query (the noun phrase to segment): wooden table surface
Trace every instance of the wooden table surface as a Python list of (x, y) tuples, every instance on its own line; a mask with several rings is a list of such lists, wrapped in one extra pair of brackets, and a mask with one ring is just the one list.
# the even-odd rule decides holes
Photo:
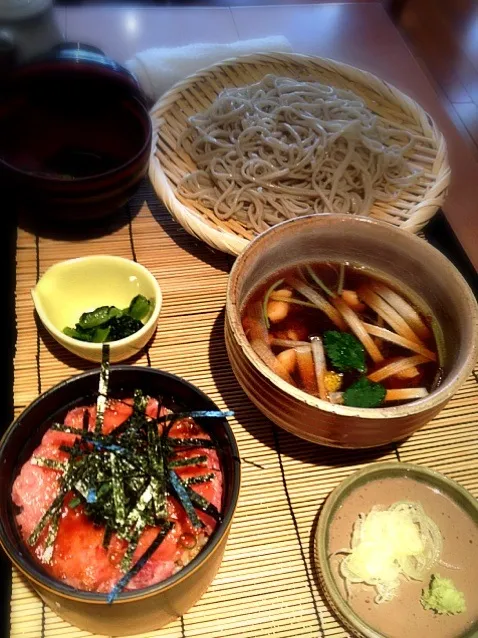
[(150, 47), (179, 46), (194, 42), (231, 42), (235, 40), (272, 35), (284, 35), (289, 39), (295, 52), (310, 54), (333, 58), (367, 70), (390, 82), (419, 102), (433, 117), (446, 137), (452, 170), (452, 182), (444, 209), (448, 221), (474, 267), (478, 270), (478, 161), (448, 115), (446, 108), (388, 16), (381, 2), (369, 2), (279, 5), (274, 6), (200, 7), (181, 6), (171, 7), (105, 6), (91, 6), (61, 7), (56, 10), (56, 18), (65, 39), (85, 42), (96, 45), (120, 62), (124, 62), (138, 52)]

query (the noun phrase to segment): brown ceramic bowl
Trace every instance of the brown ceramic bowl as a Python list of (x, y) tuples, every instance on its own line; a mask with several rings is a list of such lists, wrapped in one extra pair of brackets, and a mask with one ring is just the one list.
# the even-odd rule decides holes
[[(240, 479), (240, 465), (238, 451), (232, 430), (225, 419), (197, 419), (218, 444), (224, 477), (223, 504), (222, 508), (223, 520), (216, 528), (206, 545), (188, 565), (164, 581), (144, 589), (122, 592), (112, 604), (107, 604), (107, 595), (77, 590), (51, 577), (32, 558), (21, 538), (15, 521), (11, 496), (12, 485), (21, 466), (30, 456), (52, 421), (59, 420), (73, 407), (91, 404), (98, 387), (99, 371), (93, 370), (66, 380), (41, 395), (15, 420), (5, 434), (0, 445), (0, 544), (14, 565), (25, 577), (48, 606), (63, 619), (84, 630), (94, 633), (119, 636), (152, 631), (172, 621), (183, 614), (204, 594), (220, 566), (238, 498)], [(180, 410), (218, 410), (217, 406), (205, 395), (192, 385), (176, 376), (150, 368), (131, 366), (112, 366), (110, 375), (109, 388), (112, 395), (130, 395), (136, 387), (153, 396), (162, 395), (167, 406), (169, 396)]]
[(145, 175), (148, 167), (152, 133), (150, 117), (138, 85), (129, 72), (94, 48), (64, 44), (42, 58), (16, 68), (4, 85), (0, 102), (0, 182), (12, 189), (13, 195), (35, 219), (45, 215), (65, 223), (82, 221), (109, 215), (128, 201)]
[[(227, 293), (225, 337), (230, 362), (238, 381), (254, 404), (277, 425), (300, 437), (323, 445), (345, 448), (367, 448), (380, 446), (406, 438), (433, 418), (447, 403), (471, 372), (478, 355), (478, 307), (472, 292), (456, 268), (438, 251), (423, 240), (405, 231), (374, 220), (343, 215), (323, 214), (302, 217), (279, 224), (254, 239), (237, 259), (230, 274)], [(241, 311), (244, 301), (258, 283), (280, 269), (313, 260), (328, 261), (348, 261), (380, 272), (382, 277), (404, 290), (417, 307), (435, 317), (444, 351), (444, 378), (440, 387), (425, 398), (402, 405), (383, 408), (352, 408), (323, 401), (292, 386), (273, 373), (251, 348), (241, 324)]]

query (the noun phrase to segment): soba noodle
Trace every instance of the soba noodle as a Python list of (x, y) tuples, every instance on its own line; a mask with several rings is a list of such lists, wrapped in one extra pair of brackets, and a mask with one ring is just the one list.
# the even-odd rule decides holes
[(411, 167), (405, 158), (416, 142), (413, 134), (386, 123), (371, 112), (360, 98), (349, 91), (321, 84), (268, 75), (261, 81), (245, 87), (224, 89), (206, 111), (188, 118), (190, 125), (179, 142), (196, 164), (197, 170), (186, 175), (178, 185), (178, 196), (197, 201), (214, 212), (222, 220), (235, 219), (254, 232), (260, 232), (281, 221), (301, 215), (324, 212), (334, 212), (368, 215), (375, 200), (386, 201), (396, 200), (403, 188), (416, 182), (420, 173)]

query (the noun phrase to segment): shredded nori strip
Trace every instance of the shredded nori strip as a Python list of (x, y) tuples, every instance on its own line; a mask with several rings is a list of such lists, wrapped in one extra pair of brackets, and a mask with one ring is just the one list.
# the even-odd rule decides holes
[(89, 417), (90, 415), (88, 407), (84, 412), (83, 415), (83, 430), (86, 434), (88, 432), (89, 428)]
[(174, 459), (168, 462), (169, 468), (182, 467), (195, 466), (202, 465), (205, 463), (207, 463), (208, 457), (204, 455), (199, 455), (201, 456), (197, 456), (186, 458)]
[(103, 427), (104, 413), (107, 400), (109, 377), (109, 358), (110, 348), (109, 344), (103, 344), (102, 349), (102, 361), (101, 365), (99, 387), (96, 408), (95, 433), (100, 433)]
[(200, 484), (211, 481), (211, 480), (215, 478), (215, 474), (213, 472), (202, 475), (195, 476), (182, 479), (183, 483), (187, 486), (195, 484)]
[(169, 437), (165, 440), (167, 447), (192, 447), (213, 448), (217, 448), (216, 444), (212, 441), (208, 439), (196, 438), (185, 439), (181, 438)]
[(124, 490), (118, 461), (114, 453), (110, 451), (110, 459), (112, 474), (112, 480), (113, 496), (115, 508), (115, 522), (120, 527), (124, 527), (126, 516), (126, 507)]
[(110, 524), (106, 524), (104, 532), (102, 544), (103, 548), (108, 549), (108, 548), (110, 544), (113, 533), (113, 530)]
[(181, 481), (182, 485), (191, 501), (196, 508), (205, 513), (209, 515), (213, 518), (218, 522), (222, 522), (222, 516), (218, 509), (211, 503), (201, 495), (186, 485)]
[(31, 463), (38, 466), (56, 470), (65, 471), (69, 465), (67, 463), (53, 459), (46, 458), (40, 457), (31, 457)]
[(159, 436), (156, 423), (151, 420), (147, 422), (148, 444), (148, 456), (152, 470), (151, 487), (153, 495), (153, 499), (156, 515), (157, 517), (166, 519), (167, 515), (166, 494), (166, 487), (164, 461), (162, 450), (161, 436)]
[(48, 564), (50, 564), (53, 557), (54, 545), (55, 540), (57, 535), (59, 526), (61, 514), (61, 506), (55, 512), (51, 520), (47, 536), (45, 541), (45, 545), (42, 557), (42, 561)]
[(31, 534), (27, 540), (27, 542), (30, 546), (34, 546), (37, 542), (44, 528), (61, 508), (66, 495), (70, 490), (75, 481), (76, 473), (75, 473), (72, 465), (70, 464), (69, 468), (60, 481), (60, 488), (59, 492), (48, 509), (43, 515)]
[(176, 420), (189, 417), (192, 418), (222, 418), (230, 416), (234, 416), (234, 412), (232, 411), (204, 410), (200, 411), (178, 412), (179, 413), (172, 412), (159, 417), (157, 420), (158, 423), (165, 422), (172, 418)]
[(173, 470), (169, 470), (169, 481), (176, 495), (184, 509), (190, 521), (194, 528), (199, 529), (204, 527), (204, 523), (199, 518), (196, 512), (192, 501), (188, 492), (188, 488), (182, 484), (181, 480)]
[(121, 578), (108, 595), (107, 601), (110, 605), (122, 590), (123, 590), (130, 581), (142, 568), (159, 547), (169, 532), (173, 528), (174, 523), (166, 521), (151, 544), (145, 551), (129, 571)]
[(134, 528), (131, 532), (129, 536), (129, 543), (125, 553), (122, 558), (120, 566), (122, 571), (126, 572), (130, 569), (133, 556), (139, 542), (140, 536), (146, 526), (146, 522), (142, 520), (138, 520)]

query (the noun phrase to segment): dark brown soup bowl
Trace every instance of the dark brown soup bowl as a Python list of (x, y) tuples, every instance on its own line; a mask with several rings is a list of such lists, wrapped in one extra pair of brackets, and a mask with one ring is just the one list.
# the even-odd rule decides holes
[[(93, 402), (98, 387), (99, 370), (93, 370), (65, 380), (40, 396), (13, 422), (0, 443), (0, 542), (13, 564), (27, 579), (46, 604), (62, 618), (81, 629), (95, 633), (119, 636), (149, 631), (165, 625), (186, 612), (204, 593), (213, 579), (221, 562), (238, 498), (240, 481), (240, 464), (237, 447), (233, 433), (225, 418), (213, 419), (197, 419), (217, 444), (222, 466), (224, 482), (222, 511), (223, 521), (218, 525), (203, 549), (187, 566), (165, 580), (147, 588), (121, 593), (112, 604), (108, 604), (107, 595), (77, 590), (48, 575), (32, 557), (21, 537), (15, 521), (11, 495), (12, 485), (23, 464), (31, 455), (52, 422), (62, 419), (69, 409)], [(176, 376), (146, 367), (124, 366), (111, 366), (109, 389), (110, 395), (131, 395), (136, 387), (153, 396), (163, 395), (166, 404), (171, 396), (171, 405), (188, 410), (218, 410), (217, 406), (204, 394), (192, 385)]]
[(96, 49), (74, 48), (64, 45), (45, 57), (19, 67), (10, 75), (0, 98), (0, 181), (12, 189), (13, 194), (33, 216), (45, 215), (63, 222), (80, 221), (109, 215), (127, 202), (146, 173), (150, 154), (152, 130), (149, 114), (139, 87), (130, 73)]

